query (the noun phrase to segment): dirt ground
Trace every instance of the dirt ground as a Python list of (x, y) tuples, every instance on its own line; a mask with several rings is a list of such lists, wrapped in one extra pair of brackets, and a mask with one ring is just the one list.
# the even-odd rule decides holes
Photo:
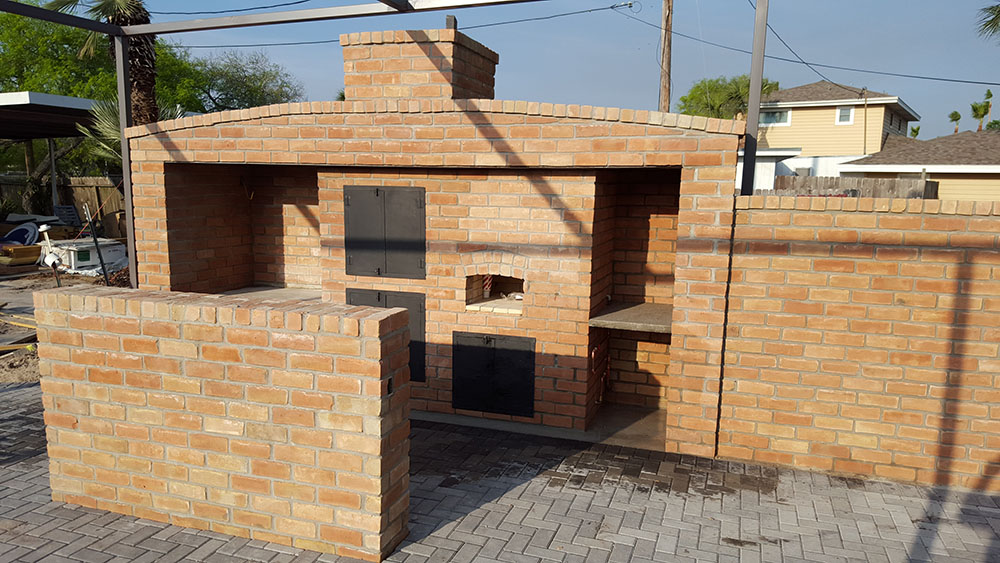
[(0, 384), (32, 383), (39, 381), (38, 360), (37, 350), (32, 346), (30, 348), (7, 353), (0, 357)]

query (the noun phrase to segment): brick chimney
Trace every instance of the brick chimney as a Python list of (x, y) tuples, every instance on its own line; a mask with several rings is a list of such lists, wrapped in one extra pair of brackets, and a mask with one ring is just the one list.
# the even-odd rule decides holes
[(401, 99), (445, 98), (452, 99), (480, 98), (494, 99), (495, 72), (499, 59), (498, 54), (454, 29), (439, 30), (356, 33), (341, 35), (340, 42), (343, 48), (345, 79), (345, 96), (348, 101), (392, 98)]

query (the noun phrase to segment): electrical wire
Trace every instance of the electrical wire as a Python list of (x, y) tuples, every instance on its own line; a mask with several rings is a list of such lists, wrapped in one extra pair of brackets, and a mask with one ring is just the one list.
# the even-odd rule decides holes
[[(461, 30), (467, 30), (521, 23), (549, 20), (564, 17), (610, 10), (614, 10), (631, 6), (633, 2), (626, 1), (603, 7), (575, 11), (544, 16), (505, 21), (462, 27)], [(251, 48), (258, 47), (292, 46), (324, 44), (340, 42), (338, 38), (329, 40), (305, 41), (243, 44), (219, 45), (180, 45), (180, 47), (193, 49)]]
[(461, 27), (460, 30), (468, 30), (512, 24), (550, 20), (568, 16), (584, 14), (616, 9), (631, 6), (633, 2), (619, 2), (619, 3), (609, 6), (569, 12), (537, 17), (528, 18), (483, 24), (478, 25)]
[[(852, 72), (933, 81), (963, 84), (994, 86), (1000, 86), (1000, 82), (994, 82), (920, 75), (857, 68), (813, 62), (807, 63), (815, 67)], [(709, 45), (726, 50), (751, 55), (752, 51), (706, 40), (672, 30), (672, 34), (680, 37)], [(662, 31), (661, 26), (647, 21), (616, 9), (615, 13)], [(764, 55), (769, 59), (803, 65), (803, 61), (774, 55)]]
[(192, 11), (188, 12), (172, 11), (149, 11), (150, 14), (159, 15), (213, 15), (244, 12), (260, 10), (297, 5), (306, 3), (313, 0), (297, 0), (289, 2), (263, 6), (211, 11)]

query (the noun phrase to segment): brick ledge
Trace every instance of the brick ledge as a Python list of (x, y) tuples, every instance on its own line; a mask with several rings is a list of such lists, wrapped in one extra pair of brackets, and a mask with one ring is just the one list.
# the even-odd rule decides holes
[(560, 104), (522, 101), (481, 99), (455, 100), (444, 99), (422, 100), (405, 100), (388, 99), (342, 102), (306, 102), (286, 104), (276, 104), (249, 109), (224, 111), (126, 128), (126, 138), (133, 139), (165, 132), (271, 117), (320, 114), (421, 113), (473, 112), (577, 119), (604, 122), (616, 122), (704, 131), (710, 133), (744, 135), (746, 122), (662, 112), (570, 104)]
[(808, 196), (738, 196), (736, 203), (736, 210), (775, 210), (865, 212), (886, 213), (960, 215), (971, 216), (1000, 216), (1000, 201), (931, 200), (894, 198), (864, 198)]

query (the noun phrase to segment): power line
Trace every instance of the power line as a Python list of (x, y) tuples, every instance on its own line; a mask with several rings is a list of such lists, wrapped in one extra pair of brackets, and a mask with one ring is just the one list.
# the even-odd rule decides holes
[(634, 2), (621, 2), (610, 6), (569, 12), (537, 17), (527, 18), (470, 26), (462, 27), (461, 30), (469, 30), (490, 27), (520, 23), (550, 20), (563, 17), (616, 9), (631, 6)]
[[(876, 75), (953, 83), (993, 86), (1000, 86), (1000, 82), (995, 82), (939, 77), (865, 69), (812, 62), (808, 62), (772, 55), (764, 55), (769, 59), (798, 64), (807, 64), (815, 67)], [(752, 51), (701, 39), (673, 30), (671, 34), (726, 50), (752, 55)], [(661, 30), (660, 26), (616, 9), (615, 13), (634, 20), (645, 25)]]
[(150, 11), (149, 14), (162, 15), (213, 15), (244, 12), (260, 10), (297, 5), (306, 3), (313, 0), (298, 0), (289, 2), (270, 5), (244, 8), (212, 11), (193, 11), (189, 12), (169, 11)]
[[(529, 18), (496, 22), (464, 27), (460, 30), (467, 30), (520, 23), (549, 20), (564, 17), (629, 7), (634, 3), (630, 1), (617, 3), (609, 6)], [(304, 41), (221, 45), (180, 45), (179, 47), (194, 49), (243, 48), (308, 45), (323, 44), (339, 42), (339, 38), (330, 40)], [(311, 0), (301, 0), (297, 3)]]

